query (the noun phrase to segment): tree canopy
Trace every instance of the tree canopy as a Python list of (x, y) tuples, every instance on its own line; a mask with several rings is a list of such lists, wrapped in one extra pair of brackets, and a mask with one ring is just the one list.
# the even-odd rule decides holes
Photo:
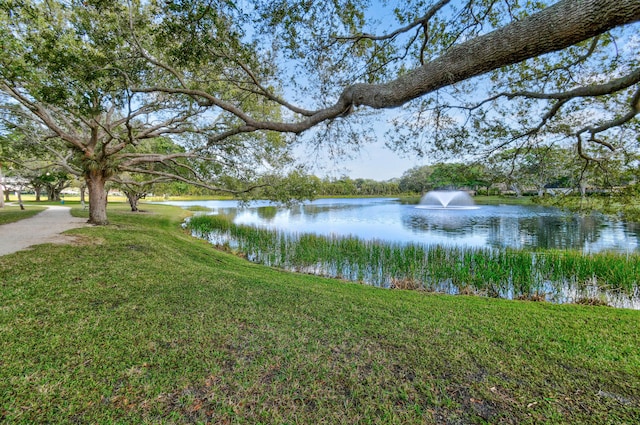
[[(80, 1), (5, 0), (0, 6), (0, 85), (3, 131), (21, 128), (26, 120), (39, 125), (42, 144), (62, 143), (74, 152), (73, 162), (58, 154), (58, 162), (86, 180), (90, 195), (90, 222), (106, 223), (105, 182), (125, 172), (177, 180), (235, 193), (245, 193), (288, 164), (289, 134), (308, 133), (321, 145), (343, 146), (357, 143), (383, 119), (374, 112), (395, 107), (392, 129), (387, 133), (387, 145), (412, 154), (456, 153), (489, 155), (507, 148), (524, 153), (544, 139), (575, 146), (577, 156), (595, 163), (611, 150), (638, 150), (638, 112), (640, 108), (640, 74), (638, 66), (640, 3), (636, 0), (570, 0), (531, 2), (481, 0), (465, 2), (408, 0), (396, 3), (343, 0), (316, 2), (297, 0), (234, 2), (220, 0)], [(148, 152), (136, 148), (145, 140), (168, 136), (185, 149), (179, 152)]]

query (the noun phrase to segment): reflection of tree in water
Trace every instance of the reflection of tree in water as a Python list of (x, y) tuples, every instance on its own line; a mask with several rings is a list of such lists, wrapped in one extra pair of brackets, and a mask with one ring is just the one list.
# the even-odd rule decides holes
[(601, 237), (601, 232), (604, 226), (603, 220), (593, 216), (582, 217), (573, 215), (565, 216), (539, 215), (527, 217), (512, 217), (504, 218), (496, 217), (488, 220), (489, 232), (488, 243), (495, 247), (538, 248), (581, 249), (588, 243), (596, 241)]
[(484, 224), (488, 228), (487, 245), (498, 248), (503, 247), (520, 247), (518, 236), (518, 219), (514, 217), (503, 217), (498, 216), (494, 217), (490, 217)]
[(304, 215), (304, 205), (300, 204), (293, 204), (289, 209), (289, 213), (291, 217), (301, 216)]
[(358, 212), (358, 215), (366, 214), (366, 209), (376, 206), (376, 203), (370, 203), (365, 205), (358, 203), (336, 203), (314, 204), (301, 204), (294, 204), (288, 207), (272, 205), (267, 205), (244, 208), (240, 209), (244, 214), (248, 214), (255, 219), (256, 215), (262, 222), (272, 222), (277, 217), (304, 217), (304, 221), (311, 222), (322, 221), (324, 216), (334, 213), (341, 214), (339, 213), (352, 210)]
[(472, 231), (476, 221), (473, 217), (455, 212), (443, 212), (436, 214), (418, 214), (404, 215), (402, 218), (403, 225), (407, 228), (413, 231), (424, 232), (441, 232), (450, 235), (467, 235)]
[(336, 204), (318, 205), (308, 204), (303, 206), (304, 213), (308, 215), (316, 215), (326, 213), (332, 211), (347, 210), (356, 209), (360, 209), (365, 208), (361, 205), (355, 204)]
[(365, 209), (366, 208), (370, 207), (370, 205), (350, 204), (324, 204), (320, 205), (310, 204), (305, 204), (300, 207), (300, 213), (304, 215), (306, 221), (311, 222), (319, 221), (321, 216), (337, 212), (353, 210), (360, 210), (362, 214), (366, 214)]
[(290, 217), (297, 217), (304, 216), (306, 221), (313, 222), (317, 220), (322, 214), (328, 214), (332, 212), (349, 210), (353, 209), (362, 208), (362, 206), (342, 204), (322, 205), (308, 205), (301, 204), (288, 207), (280, 207), (272, 205), (261, 206), (248, 209), (248, 211), (254, 211), (258, 218), (264, 222), (268, 223), (272, 222), (278, 216), (284, 215)]
[(238, 209), (234, 207), (232, 208), (214, 208), (213, 210), (215, 215), (216, 214), (224, 217), (230, 221), (234, 220), (238, 214)]
[(268, 222), (271, 222), (276, 216), (278, 212), (278, 211), (277, 207), (273, 206), (264, 206), (256, 208), (258, 217)]
[(624, 230), (625, 234), (629, 236), (631, 239), (631, 235), (635, 235), (636, 242), (635, 246), (640, 248), (640, 222), (625, 222), (624, 225)]

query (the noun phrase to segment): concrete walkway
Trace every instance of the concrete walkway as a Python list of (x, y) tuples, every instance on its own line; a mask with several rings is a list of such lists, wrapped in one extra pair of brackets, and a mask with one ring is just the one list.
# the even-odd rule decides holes
[(33, 217), (8, 224), (0, 225), (0, 256), (10, 254), (25, 249), (34, 245), (46, 243), (70, 243), (73, 239), (60, 234), (63, 232), (70, 229), (87, 226), (86, 218), (81, 218), (73, 217), (70, 213), (70, 208), (61, 206), (48, 206), (46, 210), (41, 212)]

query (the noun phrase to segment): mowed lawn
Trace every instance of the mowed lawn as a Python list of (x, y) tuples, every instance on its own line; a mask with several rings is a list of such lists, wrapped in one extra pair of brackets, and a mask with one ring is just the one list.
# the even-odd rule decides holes
[(11, 223), (19, 220), (29, 218), (34, 216), (41, 212), (46, 208), (42, 207), (34, 207), (32, 206), (23, 210), (21, 210), (19, 206), (11, 205), (5, 205), (0, 211), (0, 225), (5, 224)]
[(110, 226), (75, 229), (76, 245), (46, 245), (0, 258), (0, 423), (154, 423), (271, 424), (558, 423), (627, 424), (640, 423), (640, 311), (480, 298), (383, 289), (274, 270), (219, 251), (189, 235), (179, 226), (186, 212), (173, 207), (144, 205), (145, 213), (129, 213), (123, 204), (110, 209)]

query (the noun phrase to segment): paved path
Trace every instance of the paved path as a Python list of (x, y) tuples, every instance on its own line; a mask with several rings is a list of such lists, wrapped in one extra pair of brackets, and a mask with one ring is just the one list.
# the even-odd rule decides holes
[(25, 249), (34, 245), (46, 243), (67, 243), (71, 242), (70, 238), (60, 234), (67, 230), (80, 227), (87, 226), (86, 218), (73, 217), (70, 213), (70, 208), (61, 206), (48, 206), (47, 209), (41, 212), (33, 217), (8, 224), (0, 225), (0, 256), (10, 254)]

